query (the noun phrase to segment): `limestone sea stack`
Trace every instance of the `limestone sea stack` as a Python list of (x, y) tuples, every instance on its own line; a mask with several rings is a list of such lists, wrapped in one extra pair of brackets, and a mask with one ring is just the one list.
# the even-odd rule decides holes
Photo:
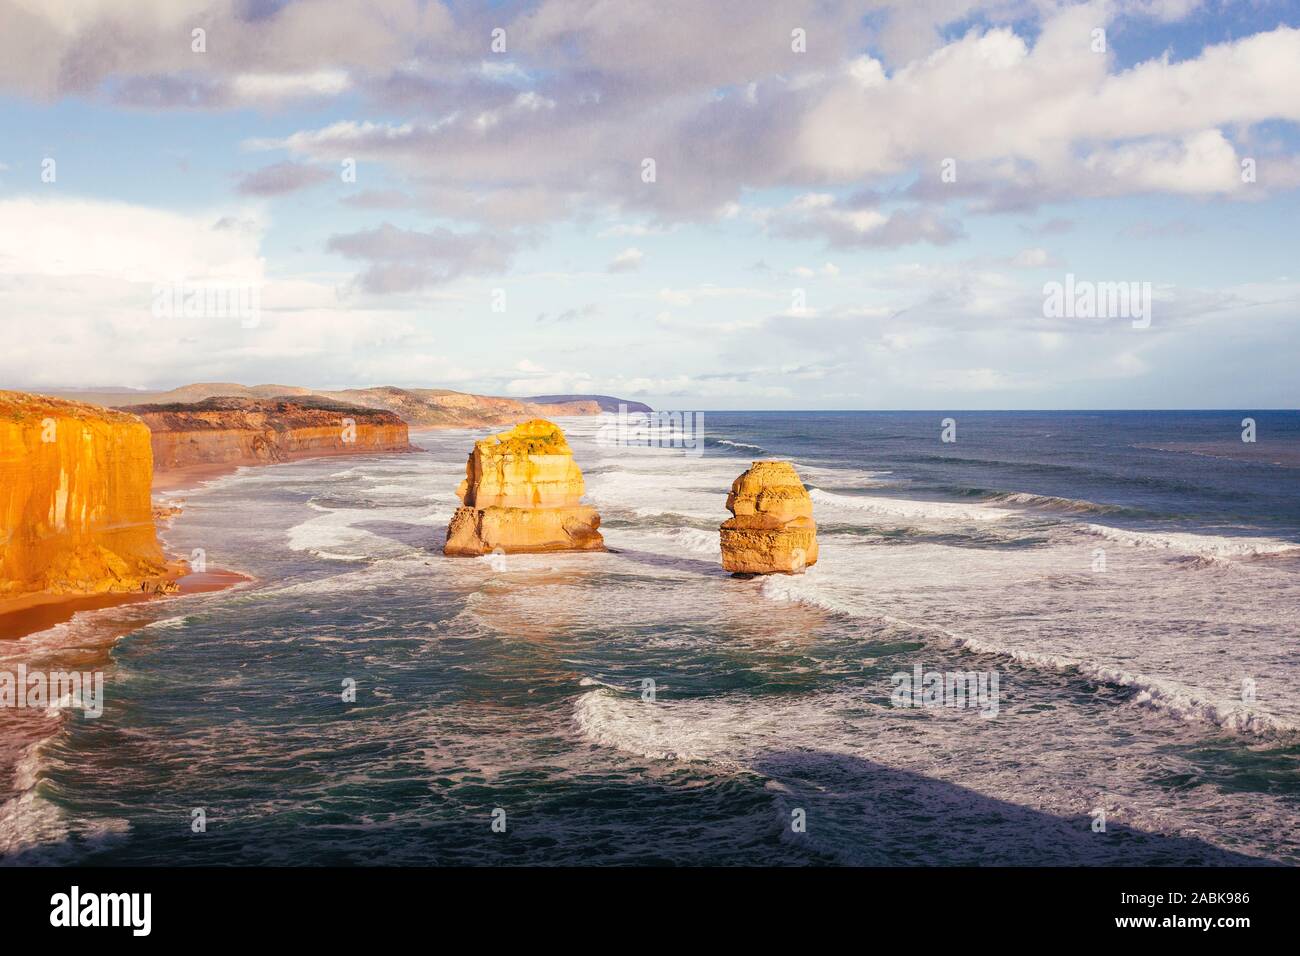
[(791, 463), (784, 461), (757, 461), (734, 481), (725, 505), (734, 516), (723, 523), (720, 527), (723, 568), (728, 571), (746, 574), (799, 573), (817, 561), (816, 525), (812, 517), (812, 500)]
[(561, 428), (548, 420), (534, 419), (476, 442), (467, 462), (466, 477), (456, 489), (462, 504), (452, 516), (443, 553), (455, 556), (477, 556), (498, 551), (510, 553), (604, 550), (604, 541), (598, 530), (600, 518), (594, 508), (580, 504), (586, 486)]
[(91, 405), (11, 391), (0, 391), (0, 599), (36, 592), (65, 594), (172, 590), (163, 554), (156, 536), (151, 503), (152, 457), (149, 427), (133, 415)]

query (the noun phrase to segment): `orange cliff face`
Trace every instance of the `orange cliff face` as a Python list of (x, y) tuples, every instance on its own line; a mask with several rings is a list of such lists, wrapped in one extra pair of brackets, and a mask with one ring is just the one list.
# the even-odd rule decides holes
[(450, 555), (481, 555), (497, 551), (508, 553), (604, 550), (604, 541), (598, 530), (599, 516), (593, 507), (579, 504), (585, 490), (584, 480), (561, 429), (550, 421), (535, 419), (475, 443), (467, 462), (466, 477), (456, 490), (463, 503), (452, 516), (443, 553)]
[(196, 403), (136, 406), (132, 408), (151, 430), (154, 461), (159, 473), (204, 466), (226, 466), (257, 465), (308, 457), (412, 450), (407, 425), (391, 412), (308, 398), (255, 399), (215, 398)]
[(153, 468), (149, 428), (135, 416), (91, 405), (0, 390), (0, 599), (36, 592), (67, 594), (167, 590), (166, 567), (153, 522), (150, 492)]
[(816, 526), (812, 516), (812, 501), (793, 466), (787, 461), (757, 461), (734, 481), (725, 506), (735, 515), (720, 527), (723, 566), (725, 570), (743, 574), (798, 573), (817, 562)]

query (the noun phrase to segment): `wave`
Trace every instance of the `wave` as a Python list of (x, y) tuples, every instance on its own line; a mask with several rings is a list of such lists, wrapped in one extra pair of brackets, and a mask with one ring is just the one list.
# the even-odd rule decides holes
[[(1049, 671), (1070, 671), (1092, 682), (1134, 689), (1138, 693), (1131, 699), (1134, 704), (1160, 711), (1186, 723), (1205, 723), (1245, 735), (1289, 739), (1300, 735), (1300, 725), (1268, 714), (1238, 702), (1209, 699), (1175, 681), (1127, 671), (1120, 667), (1093, 661), (1012, 648), (940, 628), (921, 628), (921, 630), (944, 635), (956, 646), (974, 653), (1004, 657), (1026, 666)], [(910, 622), (896, 620), (902, 625), (918, 627)]]
[(895, 518), (923, 521), (977, 522), (998, 520), (1013, 516), (1013, 511), (982, 505), (974, 507), (962, 504), (875, 496), (835, 494), (820, 488), (812, 488), (809, 493), (814, 502), (823, 506), (853, 510)]
[(814, 580), (819, 570), (814, 567), (797, 576), (783, 575), (768, 575), (761, 579), (760, 592), (765, 599), (785, 603), (798, 603), (847, 617), (862, 617), (861, 612), (850, 605), (808, 587), (809, 582)]
[(180, 615), (150, 622), (142, 625), (141, 629), (169, 629), (183, 626), (189, 619), (189, 615)]
[(1035, 507), (1076, 514), (1112, 514), (1132, 511), (1122, 506), (1097, 503), (1084, 499), (1078, 499), (1021, 492), (995, 493), (985, 500), (1001, 504)]
[(1132, 703), (1159, 711), (1187, 723), (1204, 723), (1244, 735), (1289, 740), (1300, 737), (1300, 724), (1268, 713), (1235, 700), (1211, 697), (1176, 681), (1127, 670), (1119, 666), (1079, 657), (1035, 652), (964, 634), (941, 626), (922, 624), (891, 615), (869, 612), (837, 599), (818, 588), (817, 567), (797, 576), (771, 576), (762, 581), (758, 591), (764, 599), (780, 602), (795, 602), (849, 618), (880, 621), (883, 625), (901, 627), (918, 636), (934, 636), (956, 648), (980, 654), (1005, 658), (1027, 667), (1050, 672), (1070, 671), (1090, 682), (1134, 689)]
[(720, 538), (717, 531), (709, 531), (688, 527), (682, 527), (649, 533), (645, 536), (668, 542), (667, 553), (676, 554), (685, 552), (716, 557), (720, 551)]
[[(66, 864), (82, 857), (87, 850), (97, 850), (122, 838), (130, 829), (129, 821), (119, 818), (93, 817), (70, 818), (64, 810), (44, 796), (41, 785), (45, 775), (43, 748), (46, 740), (28, 746), (14, 766), (14, 777), (17, 793), (0, 806), (0, 865)], [(71, 845), (69, 838), (75, 838), (80, 847)]]
[[(946, 635), (955, 645), (975, 653), (1007, 657), (1021, 664), (1041, 669), (1073, 672), (1093, 682), (1134, 689), (1138, 692), (1131, 702), (1161, 711), (1186, 723), (1206, 723), (1245, 735), (1279, 738), (1285, 740), (1300, 736), (1300, 725), (1265, 713), (1237, 701), (1208, 699), (1175, 681), (1153, 677), (1097, 662), (1010, 648), (940, 628), (928, 629)], [(911, 627), (910, 622), (898, 621)]]
[(1300, 544), (1271, 538), (1233, 537), (1180, 532), (1150, 532), (1129, 530), (1094, 524), (1088, 524), (1087, 532), (1124, 546), (1159, 548), (1210, 559), (1244, 558), (1274, 555), (1300, 550)]
[[(645, 703), (628, 693), (594, 688), (575, 699), (571, 720), (585, 741), (643, 759), (701, 764), (706, 772), (758, 778), (772, 808), (771, 827), (781, 841), (813, 851), (813, 862), (828, 859), (850, 864), (895, 864), (923, 859), (979, 864), (1135, 863), (1134, 850), (1157, 863), (1169, 847), (1161, 837), (1181, 838), (1189, 825), (1201, 830), (1212, 818), (1261, 858), (1282, 858), (1294, 841), (1284, 800), (1269, 800), (1242, 813), (1226, 807), (1210, 787), (1173, 793), (1145, 777), (1163, 742), (1139, 740), (1109, 753), (1109, 768), (1078, 760), (1074, 748), (1045, 748), (1024, 752), (1022, 739), (962, 710), (930, 710), (922, 721), (864, 696), (861, 689), (792, 695), (728, 694)], [(1095, 841), (1086, 824), (1102, 786), (1116, 774), (1132, 781), (1121, 802), (1102, 802), (1115, 821), (1157, 837), (1147, 848)], [(1101, 729), (1074, 722), (1066, 711), (1038, 711), (1072, 740), (1102, 746), (1113, 743)], [(951, 829), (978, 818), (993, 836), (963, 850), (950, 845)], [(1226, 863), (1232, 852), (1214, 840), (1186, 845), (1202, 863)], [(794, 810), (804, 813), (810, 826), (796, 834), (790, 824)], [(1130, 727), (1140, 719), (1130, 715), (1124, 724)]]
[(718, 445), (761, 452), (765, 450), (762, 446), (743, 442), (734, 441), (727, 439), (717, 439), (712, 441)]

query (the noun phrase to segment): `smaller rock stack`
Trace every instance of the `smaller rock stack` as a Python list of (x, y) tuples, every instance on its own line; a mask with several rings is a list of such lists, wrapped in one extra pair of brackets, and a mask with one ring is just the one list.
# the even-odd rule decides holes
[(784, 461), (757, 461), (734, 481), (725, 505), (734, 516), (723, 523), (720, 527), (723, 568), (741, 574), (799, 573), (816, 562), (818, 555), (815, 523), (812, 517), (812, 500), (791, 463)]
[(499, 552), (604, 551), (604, 541), (598, 530), (600, 519), (594, 508), (579, 503), (586, 486), (561, 428), (548, 420), (535, 419), (475, 443), (467, 463), (466, 476), (456, 490), (463, 503), (452, 516), (443, 553), (456, 556), (474, 556)]

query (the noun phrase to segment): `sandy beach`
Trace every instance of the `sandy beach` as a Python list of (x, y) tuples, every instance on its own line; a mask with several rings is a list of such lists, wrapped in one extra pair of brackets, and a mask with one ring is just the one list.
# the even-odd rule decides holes
[(125, 592), (94, 594), (52, 594), (40, 592), (0, 601), (0, 641), (17, 639), (69, 621), (76, 613), (220, 590), (251, 580), (248, 576), (233, 571), (213, 569), (202, 572), (180, 573), (171, 578), (179, 585), (179, 590), (164, 594), (137, 592)]
[(204, 482), (216, 479), (235, 472), (238, 468), (261, 463), (257, 462), (225, 462), (190, 466), (164, 471), (153, 471), (152, 490), (156, 492), (171, 492), (194, 487)]

